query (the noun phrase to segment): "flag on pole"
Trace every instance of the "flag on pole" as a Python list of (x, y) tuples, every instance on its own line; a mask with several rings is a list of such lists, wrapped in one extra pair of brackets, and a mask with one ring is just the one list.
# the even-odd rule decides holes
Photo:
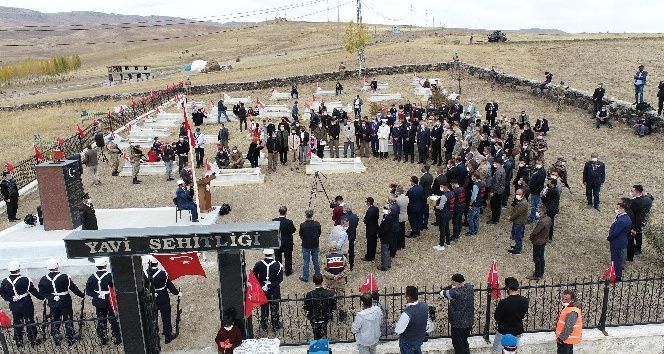
[(81, 139), (83, 139), (85, 136), (85, 132), (80, 125), (80, 124), (77, 123), (76, 128), (78, 137)]
[(210, 162), (209, 161), (207, 157), (205, 160), (205, 176), (208, 176), (213, 174), (213, 164)]
[(8, 314), (1, 309), (0, 310), (0, 328), (8, 329), (8, 328), (12, 326), (12, 319), (7, 315)]
[(205, 277), (207, 276), (201, 264), (197, 252), (190, 252), (192, 253), (172, 254), (152, 254), (159, 262), (167, 272), (170, 280), (174, 280), (187, 275), (197, 275)]
[(36, 144), (33, 144), (33, 147), (35, 156), (39, 162), (40, 161), (44, 159), (42, 158), (44, 158), (42, 153), (39, 149)]
[(377, 292), (378, 290), (378, 284), (374, 273), (369, 273), (367, 276), (366, 280), (359, 288), (360, 293), (364, 293), (371, 292), (369, 293)]
[(249, 273), (245, 291), (245, 319), (251, 316), (253, 309), (268, 302), (268, 300), (260, 284), (252, 270)]
[(109, 299), (108, 297), (109, 303), (113, 311), (113, 313), (118, 313), (118, 306), (116, 293), (114, 289), (114, 287), (109, 287)]
[(604, 280), (608, 280), (613, 284), (615, 284), (616, 280), (616, 275), (614, 262), (612, 260), (609, 266), (605, 271), (603, 274), (603, 278)]
[(62, 147), (65, 143), (64, 139), (59, 136), (57, 137), (56, 138), (56, 143), (60, 146)]
[(8, 172), (12, 172), (15, 168), (15, 166), (11, 163), (7, 161), (4, 161), (4, 166), (6, 171)]
[(256, 104), (259, 108), (260, 109), (262, 110), (266, 108), (265, 104), (262, 103), (258, 97), (256, 99)]
[(494, 259), (491, 264), (487, 279), (487, 283), (491, 286), (492, 292), (491, 290), (491, 295), (492, 299), (499, 299), (501, 296), (499, 281), (499, 276), (496, 259)]
[(187, 108), (183, 108), (183, 112), (184, 124), (185, 130), (187, 131), (189, 142), (192, 148), (195, 147), (195, 142), (193, 133), (187, 116), (186, 109)]

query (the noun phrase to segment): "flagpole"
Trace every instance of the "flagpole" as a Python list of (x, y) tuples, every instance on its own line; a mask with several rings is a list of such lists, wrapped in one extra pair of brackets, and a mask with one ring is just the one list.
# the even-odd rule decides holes
[[(197, 186), (198, 186), (196, 175), (195, 165), (193, 163), (192, 152), (193, 148), (192, 147), (192, 143), (195, 147), (195, 142), (190, 141), (189, 143), (190, 147), (188, 155), (188, 163), (192, 171), (192, 175), (194, 192), (194, 197), (195, 203), (197, 207), (197, 211), (200, 220), (200, 212), (201, 214), (199, 199), (198, 190)], [(184, 105), (183, 109), (184, 113), (184, 117), (187, 117), (186, 111), (187, 109), (187, 96), (184, 96)], [(190, 132), (188, 132), (189, 136), (193, 137), (193, 133), (189, 134), (191, 131), (191, 126), (188, 124)]]

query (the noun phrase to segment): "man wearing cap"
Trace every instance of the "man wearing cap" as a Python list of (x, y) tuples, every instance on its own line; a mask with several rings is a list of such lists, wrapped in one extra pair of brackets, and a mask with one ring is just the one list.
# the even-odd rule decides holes
[(448, 316), (451, 328), (451, 336), (455, 354), (470, 354), (468, 339), (473, 324), (474, 314), (474, 294), (473, 285), (466, 283), (463, 274), (457, 274), (452, 275), (451, 284), (440, 292), (441, 296), (449, 300), (449, 312)]
[(12, 314), (13, 320), (13, 324), (19, 326), (14, 328), (14, 337), (17, 347), (23, 347), (23, 334), (24, 326), (27, 326), (27, 336), (31, 346), (39, 345), (42, 341), (37, 336), (37, 329), (34, 325), (34, 306), (31, 295), (40, 300), (44, 300), (44, 298), (35, 287), (30, 278), (20, 275), (20, 264), (16, 261), (10, 261), (7, 268), (10, 273), (9, 277), (3, 279), (0, 285), (0, 296), (9, 303), (9, 308)]
[(138, 145), (130, 146), (130, 161), (132, 168), (132, 178), (133, 176), (132, 184), (138, 184), (142, 182), (138, 179), (138, 175), (140, 170), (140, 165), (144, 158), (142, 151)]
[(83, 150), (82, 157), (82, 161), (87, 168), (92, 178), (92, 184), (95, 185), (101, 184), (98, 175), (98, 157), (97, 150), (92, 143), (91, 145)]
[(198, 222), (198, 212), (196, 203), (193, 200), (188, 188), (182, 179), (177, 181), (178, 187), (176, 191), (176, 203), (179, 209), (186, 210), (190, 210), (192, 218), (192, 222)]
[(92, 305), (95, 306), (97, 319), (96, 333), (102, 344), (106, 344), (108, 340), (107, 335), (107, 321), (110, 322), (112, 335), (114, 339), (114, 344), (120, 344), (122, 340), (116, 314), (115, 314), (111, 305), (110, 294), (109, 288), (113, 286), (113, 277), (111, 273), (107, 271), (107, 260), (102, 258), (96, 258), (95, 263), (97, 271), (88, 278), (85, 289), (86, 295), (92, 298)]
[(88, 193), (84, 193), (82, 197), (82, 203), (79, 207), (80, 221), (81, 219), (82, 230), (98, 230), (98, 227), (96, 215), (94, 207), (92, 204), (92, 199)]
[(267, 298), (270, 302), (261, 306), (261, 315), (260, 322), (262, 330), (267, 332), (268, 324), (268, 318), (271, 312), (271, 322), (272, 328), (275, 332), (282, 328), (279, 316), (279, 300), (281, 299), (280, 290), (280, 285), (283, 280), (283, 265), (274, 259), (274, 249), (263, 249), (264, 259), (260, 260), (254, 265), (253, 272), (260, 283)]
[(519, 283), (517, 279), (513, 277), (509, 277), (505, 279), (505, 286), (507, 290), (508, 296), (498, 302), (496, 309), (494, 313), (494, 318), (497, 324), (497, 329), (493, 344), (493, 353), (498, 354), (502, 353), (501, 348), (503, 347), (502, 338), (508, 336), (516, 336), (513, 345), (515, 348), (519, 337), (524, 331), (523, 321), (528, 311), (529, 300), (519, 294)]
[(72, 345), (76, 340), (74, 334), (72, 300), (70, 291), (80, 298), (84, 298), (85, 294), (79, 290), (79, 289), (69, 276), (69, 275), (59, 272), (59, 265), (56, 259), (50, 258), (46, 263), (49, 273), (41, 278), (38, 285), (39, 291), (47, 300), (48, 305), (51, 309), (51, 335), (57, 346), (62, 340), (60, 332), (60, 324), (64, 321), (65, 329), (65, 336), (69, 345)]
[(164, 270), (158, 268), (158, 262), (154, 257), (149, 256), (146, 270), (144, 272), (145, 283), (150, 284), (151, 283), (156, 306), (160, 314), (162, 322), (162, 332), (164, 335), (166, 345), (176, 338), (172, 331), (171, 306), (169, 292), (179, 298), (182, 296), (182, 292), (177, 289), (169, 278), (168, 273)]
[(105, 147), (109, 154), (110, 166), (112, 172), (112, 176), (118, 176), (120, 167), (120, 158), (122, 154), (122, 151), (114, 141), (113, 135), (110, 135), (107, 140)]
[(517, 351), (518, 342), (518, 338), (510, 334), (509, 334), (502, 336), (500, 344), (502, 347), (502, 354), (515, 354)]

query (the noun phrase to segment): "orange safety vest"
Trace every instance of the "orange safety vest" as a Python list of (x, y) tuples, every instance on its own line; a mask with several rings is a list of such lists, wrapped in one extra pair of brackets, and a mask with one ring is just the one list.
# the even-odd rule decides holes
[(571, 306), (567, 306), (560, 311), (557, 322), (555, 332), (558, 339), (563, 330), (565, 326), (565, 322), (568, 315), (572, 312), (577, 312), (577, 319), (569, 336), (566, 340), (562, 341), (567, 344), (574, 345), (580, 343), (582, 339), (582, 317), (580, 308)]

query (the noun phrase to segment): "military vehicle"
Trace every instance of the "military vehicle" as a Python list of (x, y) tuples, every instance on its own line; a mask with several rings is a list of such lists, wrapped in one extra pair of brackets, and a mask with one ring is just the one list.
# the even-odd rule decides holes
[(498, 30), (497, 30), (488, 35), (488, 42), (503, 42), (507, 41), (507, 36), (502, 31)]

